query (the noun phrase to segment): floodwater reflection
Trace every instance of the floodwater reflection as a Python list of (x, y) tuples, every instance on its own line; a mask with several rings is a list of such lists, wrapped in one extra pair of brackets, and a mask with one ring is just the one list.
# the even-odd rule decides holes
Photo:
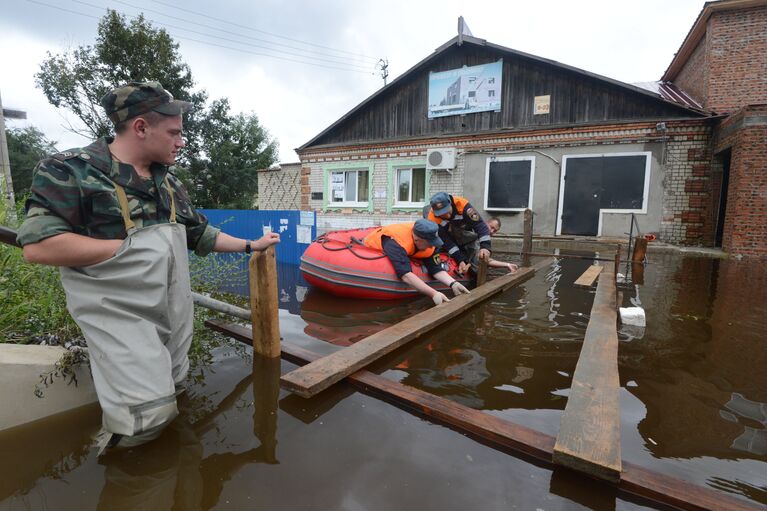
[[(757, 262), (680, 257), (672, 254), (652, 254), (651, 263), (640, 272), (623, 264), (619, 271), (627, 275), (641, 273), (642, 284), (629, 281), (619, 284), (624, 306), (643, 306), (649, 323), (642, 331), (620, 330), (619, 368), (621, 387), (622, 443), (623, 459), (767, 504), (767, 365), (767, 351), (763, 346), (767, 323), (767, 271)], [(573, 258), (556, 263), (550, 271), (487, 301), (394, 353), (373, 368), (402, 383), (555, 435), (566, 402), (593, 300), (594, 289), (577, 288), (572, 284), (592, 262)], [(413, 302), (364, 308), (364, 302), (334, 305), (333, 298), (324, 297), (322, 304), (327, 313), (315, 310), (305, 319), (326, 328), (318, 337), (327, 340), (339, 335), (350, 343), (413, 313)]]

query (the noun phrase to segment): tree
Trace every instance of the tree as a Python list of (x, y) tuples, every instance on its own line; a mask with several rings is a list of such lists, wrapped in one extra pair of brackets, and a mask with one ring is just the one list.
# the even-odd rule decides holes
[(130, 21), (111, 9), (99, 23), (95, 46), (82, 46), (59, 55), (48, 54), (35, 80), (53, 106), (69, 109), (85, 124), (86, 130), (70, 127), (71, 131), (96, 138), (112, 133), (111, 123), (104, 114), (99, 102), (106, 92), (129, 81), (157, 80), (177, 98), (192, 102), (195, 110), (184, 117), (184, 136), (187, 144), (178, 161), (178, 174), (184, 182), (198, 207), (225, 208), (252, 208), (257, 189), (256, 169), (268, 167), (276, 161), (277, 144), (259, 123), (256, 115), (231, 115), (228, 99), (215, 100), (206, 110), (207, 93), (203, 90), (195, 92), (191, 69), (181, 59), (177, 44), (164, 29), (155, 29), (141, 14)]
[(41, 131), (31, 126), (23, 129), (6, 129), (6, 134), (14, 193), (17, 199), (22, 198), (29, 190), (31, 184), (33, 171), (38, 161), (50, 154), (56, 152), (55, 143), (48, 140)]
[(92, 46), (82, 46), (57, 55), (48, 54), (36, 76), (36, 82), (52, 105), (70, 110), (83, 122), (85, 129), (69, 126), (70, 131), (92, 138), (107, 136), (112, 132), (112, 125), (100, 106), (100, 99), (110, 90), (129, 81), (159, 81), (174, 97), (191, 102), (195, 108), (185, 119), (185, 130), (190, 151), (196, 150), (199, 146), (198, 134), (200, 129), (200, 119), (208, 95), (204, 90), (193, 92), (194, 82), (190, 67), (180, 59), (178, 45), (164, 29), (156, 29), (141, 15), (129, 21), (116, 11), (110, 10), (99, 22), (96, 44)]
[(228, 99), (221, 99), (213, 102), (205, 117), (205, 122), (201, 132), (202, 150), (206, 158), (192, 158), (190, 168), (179, 171), (179, 176), (186, 182), (193, 201), (199, 207), (226, 209), (250, 209), (254, 207), (254, 199), (258, 191), (257, 169), (267, 168), (276, 161), (278, 146), (270, 137), (268, 133), (259, 123), (256, 114), (229, 115), (230, 105)]

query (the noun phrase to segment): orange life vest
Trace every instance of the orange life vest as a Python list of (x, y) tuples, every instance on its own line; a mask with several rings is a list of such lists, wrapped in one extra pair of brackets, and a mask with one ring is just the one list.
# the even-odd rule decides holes
[[(459, 215), (463, 215), (466, 205), (470, 202), (466, 198), (458, 196), (452, 196), (452, 201), (454, 208), (453, 216)], [(433, 210), (429, 210), (428, 220), (436, 223), (439, 225), (445, 225), (445, 223), (450, 221), (450, 219), (446, 220), (435, 215), (434, 214)]]
[(406, 252), (408, 256), (416, 258), (424, 258), (431, 257), (435, 251), (435, 247), (430, 247), (424, 250), (418, 251), (413, 238), (412, 230), (415, 222), (407, 222), (405, 223), (393, 224), (381, 227), (373, 231), (364, 238), (363, 243), (368, 247), (383, 251), (382, 244), (382, 236), (388, 236), (399, 244)]

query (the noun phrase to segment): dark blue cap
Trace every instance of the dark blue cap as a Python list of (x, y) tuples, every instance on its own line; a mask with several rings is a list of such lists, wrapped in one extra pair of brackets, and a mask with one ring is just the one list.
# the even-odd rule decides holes
[(433, 247), (439, 248), (442, 246), (443, 242), (439, 236), (438, 233), (439, 228), (437, 224), (429, 220), (421, 219), (414, 222), (413, 233), (419, 237), (429, 242)]
[(446, 192), (438, 192), (431, 197), (430, 202), (432, 210), (435, 216), (439, 216), (448, 213), (452, 212), (452, 207), (450, 197)]

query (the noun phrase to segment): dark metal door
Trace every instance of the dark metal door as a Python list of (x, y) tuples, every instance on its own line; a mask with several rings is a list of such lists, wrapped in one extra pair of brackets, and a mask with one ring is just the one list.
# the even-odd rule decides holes
[(597, 235), (598, 229), (602, 181), (602, 157), (588, 157), (586, 158), (569, 158), (566, 163), (561, 224), (561, 234), (586, 235)]

